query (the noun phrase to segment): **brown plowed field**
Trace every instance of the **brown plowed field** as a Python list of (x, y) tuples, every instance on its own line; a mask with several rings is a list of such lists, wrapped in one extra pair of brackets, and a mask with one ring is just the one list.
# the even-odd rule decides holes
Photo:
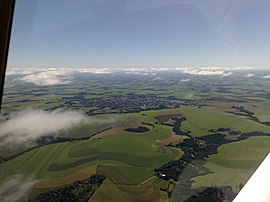
[(161, 115), (154, 117), (156, 119), (160, 122), (165, 122), (171, 119), (172, 118), (180, 117), (183, 115), (180, 113), (176, 114), (173, 114)]

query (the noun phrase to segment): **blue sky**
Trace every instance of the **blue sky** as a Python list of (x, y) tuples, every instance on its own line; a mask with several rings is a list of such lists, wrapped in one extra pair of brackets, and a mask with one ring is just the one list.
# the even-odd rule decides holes
[(12, 33), (8, 66), (13, 67), (122, 67), (189, 67), (218, 66), (233, 67), (237, 66), (270, 67), (269, 55), (270, 51), (270, 2), (266, 0), (224, 0), (220, 1), (214, 0), (206, 0), (202, 1), (194, 0), (121, 0), (30, 0), (17, 0)]

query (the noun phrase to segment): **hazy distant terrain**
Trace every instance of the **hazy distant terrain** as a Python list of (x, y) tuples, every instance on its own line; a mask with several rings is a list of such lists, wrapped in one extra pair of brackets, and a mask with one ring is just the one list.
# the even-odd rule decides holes
[[(132, 68), (121, 70), (87, 68), (77, 69), (62, 69), (52, 68), (48, 69), (12, 68), (8, 72), (2, 106), (0, 125), (0, 196), (4, 201), (17, 200), (47, 201), (53, 197), (63, 201), (67, 198), (78, 199), (82, 201), (195, 201), (199, 199), (207, 201), (231, 201), (270, 151), (270, 72), (265, 70), (255, 70), (247, 68), (188, 68), (140, 69)], [(18, 187), (24, 181), (24, 186)]]

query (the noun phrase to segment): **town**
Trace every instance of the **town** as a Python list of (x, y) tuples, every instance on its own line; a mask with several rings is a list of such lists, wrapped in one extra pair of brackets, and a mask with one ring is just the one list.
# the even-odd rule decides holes
[(165, 98), (159, 98), (155, 96), (143, 95), (128, 95), (124, 96), (115, 96), (95, 98), (86, 98), (83, 96), (76, 96), (71, 99), (64, 98), (63, 101), (64, 105), (70, 108), (89, 108), (93, 107), (94, 109), (88, 111), (87, 113), (88, 115), (95, 114), (99, 114), (116, 113), (114, 112), (121, 113), (127, 113), (145, 111), (151, 109), (166, 109), (179, 108), (180, 104), (174, 100), (172, 100)]

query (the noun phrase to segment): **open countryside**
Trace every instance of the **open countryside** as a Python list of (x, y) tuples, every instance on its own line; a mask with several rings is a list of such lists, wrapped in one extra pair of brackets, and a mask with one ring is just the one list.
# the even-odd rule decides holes
[[(84, 120), (66, 129), (45, 133), (28, 139), (15, 146), (7, 140), (17, 131), (10, 129), (6, 136), (0, 136), (5, 145), (1, 145), (0, 183), (3, 184), (13, 177), (19, 175), (24, 177), (38, 179), (27, 196), (30, 201), (50, 199), (53, 194), (64, 201), (64, 190), (70, 190), (71, 197), (75, 198), (80, 196), (90, 201), (109, 201), (113, 199), (119, 201), (188, 201), (196, 196), (227, 201), (232, 200), (269, 152), (270, 138), (270, 109), (268, 109), (270, 82), (265, 79), (258, 88), (255, 77), (245, 80), (241, 74), (226, 78), (201, 77), (167, 72), (166, 76), (158, 75), (124, 75), (118, 74), (94, 76), (78, 75), (73, 84), (45, 87), (27, 83), (19, 83), (6, 88), (3, 102), (1, 123), (4, 130), (7, 130), (9, 121), (18, 121), (20, 116), (24, 118), (38, 114), (54, 117), (70, 111), (79, 111)], [(193, 81), (182, 82), (185, 77)], [(224, 193), (222, 196), (215, 193)], [(79, 115), (73, 113), (72, 117)]]

